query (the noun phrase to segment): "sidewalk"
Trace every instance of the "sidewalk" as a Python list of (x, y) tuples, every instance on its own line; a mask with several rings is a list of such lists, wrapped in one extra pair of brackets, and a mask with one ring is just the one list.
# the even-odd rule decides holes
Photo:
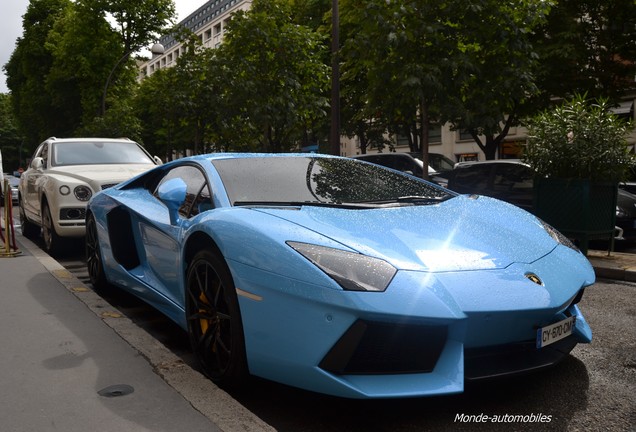
[(636, 254), (616, 252), (612, 252), (608, 255), (607, 251), (590, 250), (588, 253), (588, 258), (595, 270), (597, 278), (601, 278), (632, 282), (636, 281)]
[[(26, 238), (16, 234), (21, 254), (10, 257), (0, 257), (0, 339), (2, 346), (0, 357), (0, 415), (3, 431), (16, 432), (61, 430), (67, 432), (156, 431), (160, 432), (189, 431), (273, 431), (270, 427), (197, 372), (184, 365), (182, 361), (149, 335), (110, 307), (107, 303)], [(131, 390), (131, 394), (119, 394)]]

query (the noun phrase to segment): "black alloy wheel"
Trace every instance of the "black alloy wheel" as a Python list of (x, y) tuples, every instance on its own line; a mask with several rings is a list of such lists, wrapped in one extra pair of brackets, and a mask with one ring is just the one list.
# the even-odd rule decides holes
[(231, 386), (239, 385), (247, 375), (243, 329), (235, 287), (225, 262), (210, 250), (202, 250), (195, 255), (188, 267), (186, 283), (186, 313), (189, 336), (192, 348), (205, 374), (217, 384)]
[(85, 245), (85, 253), (88, 272), (90, 281), (96, 291), (104, 290), (108, 284), (105, 276), (97, 229), (97, 224), (94, 216), (92, 214), (87, 218)]

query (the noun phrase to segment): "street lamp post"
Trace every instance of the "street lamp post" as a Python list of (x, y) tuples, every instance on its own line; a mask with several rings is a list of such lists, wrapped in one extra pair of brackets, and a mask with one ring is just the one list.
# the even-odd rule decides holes
[[(119, 66), (126, 60), (130, 57), (130, 56), (136, 49), (128, 50), (118, 61), (111, 70), (105, 83), (101, 103), (101, 116), (104, 116), (106, 109), (106, 102), (107, 92), (114, 73)], [(151, 54), (164, 54), (165, 50), (162, 44), (156, 42), (151, 48)]]

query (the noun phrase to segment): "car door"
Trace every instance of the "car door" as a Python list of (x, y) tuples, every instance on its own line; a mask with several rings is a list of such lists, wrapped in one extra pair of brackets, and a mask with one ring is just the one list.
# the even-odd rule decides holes
[[(209, 185), (203, 172), (196, 165), (182, 165), (168, 171), (156, 186), (154, 196), (159, 187), (167, 181), (176, 178), (182, 179), (187, 184), (186, 199), (179, 209), (180, 221), (175, 225), (171, 225), (167, 207), (157, 199), (157, 203), (161, 208), (161, 217), (141, 218), (138, 227), (143, 248), (144, 260), (144, 278), (151, 281), (154, 288), (173, 302), (183, 307), (183, 293), (181, 289), (184, 268), (181, 262), (181, 248), (184, 230), (190, 225), (189, 221), (201, 212), (212, 207)], [(158, 209), (153, 209), (156, 215)]]
[(35, 167), (32, 161), (32, 166), (25, 172), (21, 175), (25, 177), (23, 180), (25, 186), (24, 189), (23, 206), (28, 217), (39, 222), (41, 218), (41, 213), (40, 190), (43, 176), (48, 164), (48, 155), (49, 145), (45, 142), (38, 147), (33, 157), (33, 161), (37, 161), (37, 158), (42, 158), (42, 163), (39, 167)]

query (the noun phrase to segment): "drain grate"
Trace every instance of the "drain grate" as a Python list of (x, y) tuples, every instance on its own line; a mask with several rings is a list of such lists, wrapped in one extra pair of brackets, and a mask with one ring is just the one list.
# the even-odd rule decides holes
[(98, 392), (99, 395), (105, 397), (115, 397), (124, 396), (130, 394), (134, 392), (134, 388), (132, 386), (124, 384), (116, 384), (118, 385), (113, 385), (106, 387)]

